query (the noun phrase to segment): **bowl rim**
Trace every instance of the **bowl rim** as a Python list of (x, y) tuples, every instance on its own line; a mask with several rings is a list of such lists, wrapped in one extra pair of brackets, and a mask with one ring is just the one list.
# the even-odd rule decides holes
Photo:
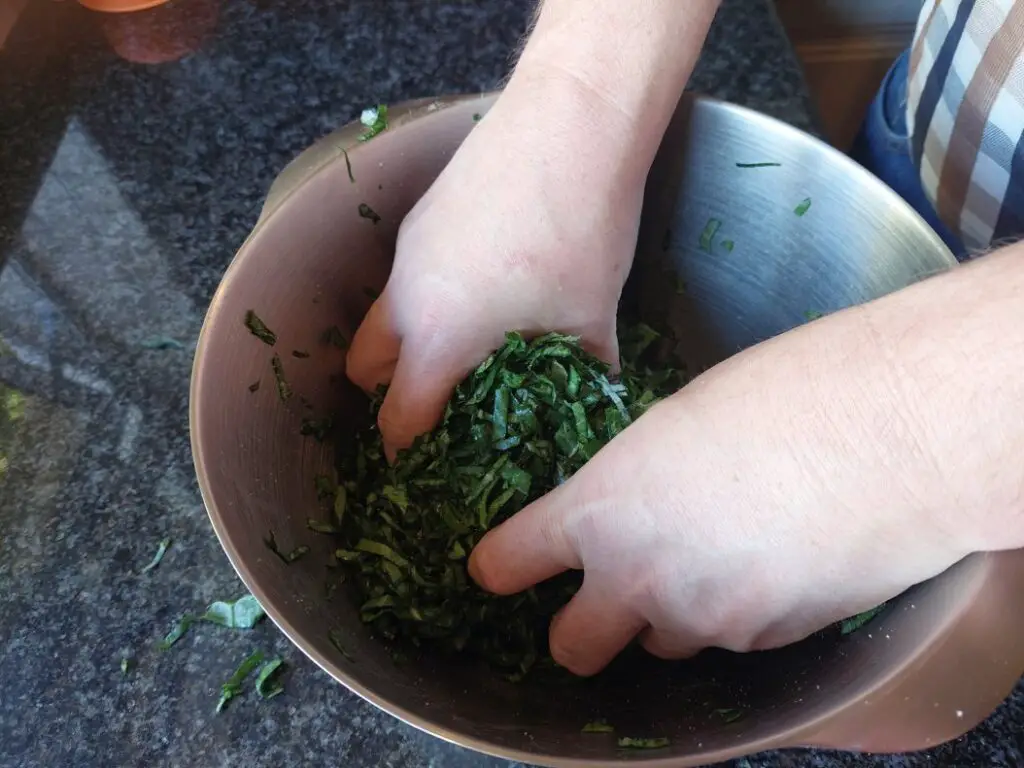
[[(691, 752), (687, 755), (614, 760), (554, 756), (499, 746), (431, 721), (382, 696), (347, 674), (342, 664), (329, 659), (310, 644), (267, 595), (235, 547), (218, 510), (217, 499), (206, 468), (213, 460), (206, 455), (199, 413), (206, 408), (200, 385), (206, 366), (211, 364), (205, 353), (210, 325), (255, 239), (286, 211), (290, 201), (302, 187), (343, 159), (342, 153), (332, 149), (330, 157), (319, 158), (305, 174), (297, 174), (290, 189), (284, 190), (270, 206), (274, 185), (307, 153), (321, 152), (349, 134), (355, 136), (361, 125), (352, 121), (314, 143), (285, 167), (273, 183), (255, 225), (229, 263), (209, 305), (198, 338), (190, 382), (189, 401), (190, 442), (201, 496), (212, 526), (235, 572), (285, 636), (329, 676), (380, 710), (425, 733), (449, 743), (494, 757), (555, 768), (599, 768), (642, 764), (650, 768), (680, 768), (737, 759), (738, 755), (800, 745), (818, 726), (828, 723), (862, 699), (879, 695), (904, 676), (908, 669), (943, 643), (964, 612), (947, 614), (940, 631), (933, 632), (927, 642), (885, 674), (865, 680), (822, 713), (763, 737), (738, 742), (742, 752), (733, 747)], [(690, 92), (683, 94), (696, 108), (701, 105), (731, 111), (758, 126), (786, 131), (845, 166), (849, 171), (869, 178), (871, 183), (919, 219), (925, 233), (930, 233), (951, 267), (958, 264), (946, 246), (909, 205), (881, 181), (850, 158), (817, 137), (763, 112), (712, 97)], [(403, 101), (389, 107), (393, 120), (387, 131), (396, 134), (407, 125), (437, 113), (501, 95), (500, 90)], [(975, 587), (979, 592), (996, 556), (978, 552), (965, 558), (979, 569)]]

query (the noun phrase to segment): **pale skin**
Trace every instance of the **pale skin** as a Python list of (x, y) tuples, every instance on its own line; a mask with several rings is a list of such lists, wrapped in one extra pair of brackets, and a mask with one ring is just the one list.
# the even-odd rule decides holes
[[(635, 638), (655, 655), (679, 659), (712, 645), (741, 651), (781, 646), (882, 601), (944, 570), (971, 552), (1024, 548), (1024, 245), (1014, 245), (877, 301), (839, 312), (752, 348), (711, 369), (625, 430), (571, 480), (487, 535), (472, 554), (469, 571), (483, 588), (512, 594), (567, 569), (584, 570), (583, 588), (552, 622), (549, 641), (554, 659), (579, 675), (595, 674)], [(590, 350), (616, 364), (616, 304), (632, 261), (646, 173), (717, 8), (716, 0), (547, 0), (506, 90), (401, 227), (392, 278), (353, 339), (349, 375), (364, 388), (390, 383), (379, 421), (390, 455), (435, 425), (454, 385), (500, 343), (510, 328), (532, 333), (554, 330), (579, 335)], [(507, 161), (510, 147), (530, 148), (516, 164)]]

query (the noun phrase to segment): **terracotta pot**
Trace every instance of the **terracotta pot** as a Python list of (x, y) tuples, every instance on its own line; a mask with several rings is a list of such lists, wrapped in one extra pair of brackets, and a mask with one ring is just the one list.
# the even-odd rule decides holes
[(136, 7), (126, 7), (134, 4), (128, 0), (116, 0), (108, 5), (123, 7), (94, 8), (93, 4), (107, 5), (99, 0), (81, 0), (83, 4), (95, 10), (120, 11), (133, 11), (106, 13), (99, 19), (104, 35), (114, 51), (122, 58), (133, 63), (146, 64), (159, 64), (175, 61), (198, 50), (216, 27), (220, 0), (135, 0)]
[[(811, 746), (886, 752), (921, 749), (957, 737), (987, 716), (1008, 694), (1024, 670), (1024, 553), (978, 554), (904, 595), (868, 627), (848, 637), (823, 636), (774, 652), (743, 655), (707, 653), (690, 662), (671, 663), (640, 659), (578, 686), (543, 688), (501, 681), (470, 660), (430, 658), (398, 666), (360, 623), (356, 606), (324, 597), (323, 572), (333, 542), (307, 533), (306, 519), (320, 514), (313, 477), (334, 467), (331, 449), (299, 434), (304, 409), (297, 396), (283, 405), (275, 391), (270, 349), (247, 333), (242, 316), (251, 308), (276, 332), (290, 385), (320, 412), (340, 408), (346, 430), (367, 412), (362, 396), (330, 382), (344, 372), (344, 354), (317, 343), (322, 330), (336, 324), (350, 336), (371, 303), (364, 288), (380, 289), (387, 279), (399, 224), (493, 102), (494, 95), (394, 106), (389, 130), (364, 144), (356, 141), (361, 126), (348, 126), (303, 153), (274, 183), (257, 225), (227, 270), (206, 317), (195, 358), (191, 392), (192, 443), (199, 484), (216, 533), (243, 581), (286, 635), (336, 680), (386, 711), (438, 737), (511, 760), (554, 766), (698, 766), (772, 748)], [(644, 313), (656, 313), (696, 342), (689, 351), (698, 368), (803, 322), (808, 309), (826, 312), (880, 296), (954, 265), (953, 257), (925, 223), (893, 192), (846, 157), (806, 134), (746, 109), (706, 99), (684, 97), (649, 177), (637, 257), (625, 299)], [(599, 716), (611, 722), (620, 734), (670, 737), (670, 746), (654, 754), (623, 755), (611, 737), (580, 734), (583, 725)], [(271, 528), (285, 547), (308, 543), (313, 552), (288, 566), (269, 553), (262, 540)], [(712, 255), (700, 246), (700, 233), (714, 216), (735, 247)], [(744, 718), (728, 723), (708, 710), (709, 704), (748, 710)], [(794, 216), (792, 207), (807, 196), (813, 198), (813, 215)], [(328, 632), (339, 630), (350, 655), (344, 656), (329, 642)], [(782, 164), (753, 172), (735, 164), (767, 160)], [(316, 350), (310, 359), (288, 363), (291, 349)], [(665, 269), (681, 275), (689, 289), (680, 296)], [(382, 217), (377, 225), (358, 214), (363, 202)]]
[(80, 4), (91, 10), (102, 12), (117, 13), (131, 12), (144, 10), (158, 6), (168, 2), (168, 0), (79, 0)]

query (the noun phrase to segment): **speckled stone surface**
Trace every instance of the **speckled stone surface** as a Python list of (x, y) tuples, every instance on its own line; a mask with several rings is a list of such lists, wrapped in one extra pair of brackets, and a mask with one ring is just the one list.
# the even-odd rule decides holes
[[(163, 654), (153, 648), (179, 616), (242, 591), (210, 528), (195, 483), (188, 441), (187, 392), (193, 341), (222, 272), (251, 227), (267, 187), (286, 162), (320, 135), (353, 118), (363, 105), (431, 94), (484, 90), (499, 82), (526, 24), (530, 4), (488, 0), (443, 2), (382, 0), (178, 0), (192, 21), (182, 31), (158, 16), (139, 17), (134, 29), (66, 2), (38, 1), (30, 6), (0, 51), (0, 324), (8, 350), (0, 363), (0, 507), (0, 766), (245, 766), (318, 765), (419, 767), (504, 765), (422, 735), (357, 699), (307, 661), (268, 622), (247, 633), (203, 626)], [(814, 129), (801, 72), (766, 0), (725, 0), (692, 87)], [(1024, 696), (1020, 694), (968, 738), (929, 754), (907, 758), (791, 753), (753, 757), (737, 766), (1024, 766)], [(266, 703), (249, 693), (215, 716), (218, 685), (256, 648), (287, 659), (286, 694)], [(162, 64), (129, 63), (110, 49), (149, 60), (172, 40), (187, 41), (208, 22), (212, 26), (190, 55)], [(163, 536), (174, 541), (160, 568), (140, 572)], [(184, 349), (148, 349), (145, 343), (160, 336), (181, 340)], [(123, 656), (133, 660), (127, 676), (119, 668)]]

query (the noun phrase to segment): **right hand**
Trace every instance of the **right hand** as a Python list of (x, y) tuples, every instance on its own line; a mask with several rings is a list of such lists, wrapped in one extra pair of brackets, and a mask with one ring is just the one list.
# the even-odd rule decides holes
[[(906, 397), (935, 390), (934, 378), (909, 383), (895, 345), (882, 347), (869, 317), (878, 307), (868, 305), (841, 312), (752, 347), (710, 369), (671, 397), (659, 402), (612, 440), (570, 479), (492, 530), (473, 548), (468, 571), (485, 590), (502, 595), (518, 593), (569, 569), (584, 571), (582, 587), (550, 623), (550, 649), (555, 662), (579, 675), (594, 675), (635, 638), (655, 656), (683, 659), (711, 646), (742, 652), (774, 648), (797, 641), (834, 622), (870, 608), (945, 570), (970, 552), (993, 548), (984, 518), (994, 509), (1019, 510), (1019, 485), (1000, 483), (1009, 493), (992, 493), (992, 480), (977, 482), (987, 503), (975, 504), (973, 515), (955, 484), (957, 461), (934, 440), (947, 429), (921, 422), (919, 415), (934, 408), (928, 397)], [(1012, 526), (1005, 528), (1002, 547), (1015, 545)]]
[(348, 377), (368, 392), (380, 384), (390, 385), (378, 418), (389, 459), (437, 424), (456, 384), (503, 342), (506, 331), (517, 330), (529, 336), (553, 330), (578, 336), (591, 352), (617, 367), (616, 313), (620, 294), (633, 259), (645, 181), (650, 162), (630, 145), (635, 129), (627, 116), (571, 78), (555, 75), (517, 76), (401, 225), (393, 268), (387, 284), (356, 333), (348, 357)]

